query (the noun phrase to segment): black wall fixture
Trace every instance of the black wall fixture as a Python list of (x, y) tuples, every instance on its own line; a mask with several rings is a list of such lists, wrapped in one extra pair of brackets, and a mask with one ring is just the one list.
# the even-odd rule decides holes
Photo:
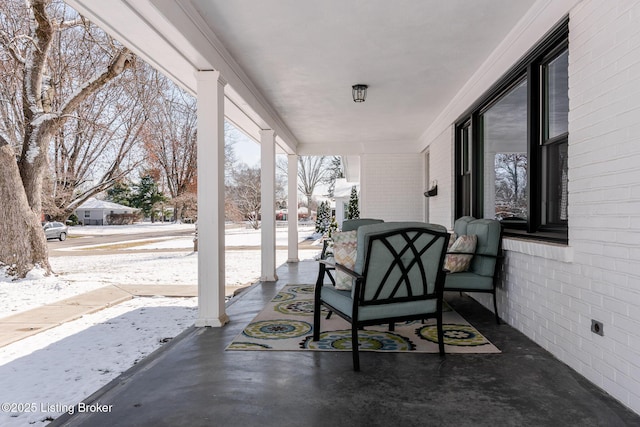
[(431, 188), (424, 192), (424, 196), (427, 197), (432, 197), (437, 196), (438, 192), (438, 189), (437, 182), (434, 182)]

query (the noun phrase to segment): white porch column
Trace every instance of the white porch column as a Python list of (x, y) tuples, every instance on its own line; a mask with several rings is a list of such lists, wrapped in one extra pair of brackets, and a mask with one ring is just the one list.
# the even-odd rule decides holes
[(297, 195), (298, 161), (298, 155), (292, 154), (288, 156), (288, 198), (287, 202), (288, 210), (288, 263), (294, 263), (299, 262), (298, 249), (298, 218), (297, 213), (298, 199)]
[(275, 237), (276, 233), (275, 212), (275, 134), (273, 130), (260, 130), (261, 162), (261, 276), (260, 281), (273, 281), (277, 280), (276, 269), (276, 246)]
[(198, 315), (195, 325), (199, 327), (224, 325), (229, 319), (225, 312), (225, 264), (224, 165), (224, 88), (226, 83), (218, 71), (197, 71), (196, 75), (197, 79), (197, 120), (198, 189)]

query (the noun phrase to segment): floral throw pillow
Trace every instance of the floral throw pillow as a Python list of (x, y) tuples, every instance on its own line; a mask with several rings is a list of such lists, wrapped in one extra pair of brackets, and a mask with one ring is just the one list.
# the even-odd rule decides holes
[(472, 254), (475, 252), (477, 244), (477, 235), (460, 235), (455, 241), (448, 250), (448, 252), (457, 252), (468, 253), (466, 254), (449, 254), (446, 256), (444, 268), (453, 273), (466, 271), (469, 269), (473, 256)]
[[(332, 235), (333, 243), (333, 255), (336, 263), (338, 263), (348, 268), (353, 269), (355, 265), (357, 250), (357, 231), (340, 232), (335, 233)], [(353, 282), (351, 276), (339, 270), (336, 270), (336, 281), (335, 288), (341, 290), (351, 290)]]

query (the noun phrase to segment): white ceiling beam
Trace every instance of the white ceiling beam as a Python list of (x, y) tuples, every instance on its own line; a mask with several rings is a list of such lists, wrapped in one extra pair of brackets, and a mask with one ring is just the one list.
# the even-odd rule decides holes
[(339, 141), (319, 144), (315, 143), (302, 143), (297, 146), (297, 154), (310, 156), (315, 155), (343, 155), (378, 154), (419, 153), (417, 141), (390, 141), (368, 142), (364, 143), (355, 141)]

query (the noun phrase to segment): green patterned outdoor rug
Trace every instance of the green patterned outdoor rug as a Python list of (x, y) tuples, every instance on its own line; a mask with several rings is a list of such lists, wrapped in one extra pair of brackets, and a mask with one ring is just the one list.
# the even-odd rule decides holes
[[(351, 333), (350, 324), (335, 314), (326, 320), (327, 311), (323, 307), (320, 341), (312, 342), (313, 319), (314, 285), (286, 285), (251, 323), (232, 341), (226, 350), (314, 350), (327, 351), (332, 350), (351, 351)], [(429, 353), (438, 353), (438, 348), (435, 318), (424, 321), (416, 321), (396, 323), (394, 332), (388, 331), (388, 324), (368, 327), (358, 332), (361, 351), (385, 351), (398, 352), (409, 351)], [(461, 316), (445, 304), (443, 315), (443, 323), (445, 346), (445, 353), (500, 353), (500, 350), (493, 345)]]

